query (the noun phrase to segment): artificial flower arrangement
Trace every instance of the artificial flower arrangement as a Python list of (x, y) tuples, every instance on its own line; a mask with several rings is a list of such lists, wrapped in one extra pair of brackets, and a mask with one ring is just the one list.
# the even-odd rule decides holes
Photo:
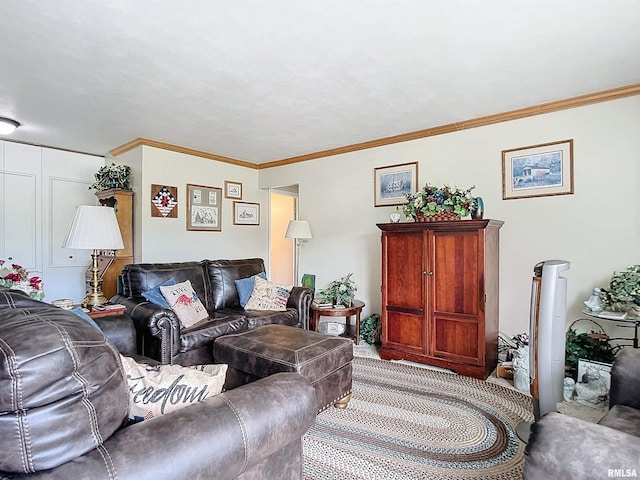
[(348, 275), (337, 280), (332, 281), (327, 288), (319, 291), (319, 295), (324, 297), (334, 305), (343, 305), (346, 307), (350, 307), (353, 298), (357, 289), (355, 282), (351, 279), (352, 273), (349, 273)]
[(468, 216), (476, 207), (476, 199), (471, 195), (471, 191), (475, 188), (475, 185), (467, 189), (460, 189), (456, 186), (452, 187), (446, 183), (441, 187), (437, 187), (428, 183), (420, 190), (414, 194), (406, 194), (407, 202), (402, 208), (404, 215), (408, 218), (418, 219), (419, 216), (433, 216), (447, 212), (462, 217)]
[(29, 277), (28, 271), (23, 267), (17, 264), (12, 264), (9, 266), (5, 266), (5, 260), (0, 260), (0, 285), (3, 286), (24, 291), (26, 293), (31, 297), (37, 300), (42, 300), (44, 297), (44, 292), (43, 283), (40, 277), (36, 276)]

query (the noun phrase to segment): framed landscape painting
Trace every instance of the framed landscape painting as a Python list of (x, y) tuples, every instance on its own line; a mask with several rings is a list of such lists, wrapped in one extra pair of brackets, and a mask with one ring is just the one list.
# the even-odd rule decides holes
[(573, 140), (562, 141), (502, 151), (503, 171), (503, 200), (532, 197), (573, 194)]
[(400, 205), (406, 203), (406, 195), (417, 192), (418, 162), (407, 163), (383, 167), (378, 167), (374, 169), (374, 207)]

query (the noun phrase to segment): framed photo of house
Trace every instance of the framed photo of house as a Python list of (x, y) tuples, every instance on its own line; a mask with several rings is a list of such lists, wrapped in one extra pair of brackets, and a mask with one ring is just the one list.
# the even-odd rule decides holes
[(573, 194), (573, 140), (564, 140), (562, 141), (502, 151), (503, 173), (503, 200), (532, 197)]
[(221, 210), (222, 196), (222, 189), (213, 187), (199, 185), (187, 184), (188, 201), (187, 210), (187, 231), (222, 231), (221, 224), (222, 214)]
[(418, 170), (418, 162), (414, 162), (383, 167), (378, 167), (374, 169), (374, 207), (400, 205), (406, 203), (406, 195), (417, 192)]
[(242, 199), (242, 183), (238, 182), (224, 181), (225, 198), (230, 198), (240, 200)]
[(260, 203), (247, 202), (233, 201), (234, 217), (234, 225), (260, 225)]

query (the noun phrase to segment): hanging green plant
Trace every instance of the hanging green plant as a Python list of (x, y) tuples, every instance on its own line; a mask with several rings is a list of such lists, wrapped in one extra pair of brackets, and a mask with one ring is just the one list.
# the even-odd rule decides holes
[(127, 165), (117, 165), (113, 163), (110, 165), (106, 165), (102, 167), (94, 174), (95, 182), (89, 186), (89, 189), (93, 189), (97, 191), (101, 191), (113, 189), (131, 190), (130, 181), (131, 168)]

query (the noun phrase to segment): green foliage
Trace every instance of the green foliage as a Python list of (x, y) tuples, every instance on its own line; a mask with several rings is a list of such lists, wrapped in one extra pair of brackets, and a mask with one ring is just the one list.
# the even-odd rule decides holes
[(640, 305), (640, 265), (632, 265), (623, 271), (612, 275), (608, 289), (601, 289), (601, 298), (606, 306), (611, 310), (618, 311), (628, 311), (630, 304)]
[(127, 165), (117, 165), (113, 162), (110, 166), (106, 165), (100, 168), (94, 175), (96, 181), (91, 186), (90, 184), (89, 189), (93, 189), (98, 191), (102, 191), (112, 189), (116, 189), (131, 190), (130, 183), (130, 178), (131, 168)]
[(354, 274), (350, 272), (347, 276), (331, 282), (327, 288), (319, 291), (319, 295), (324, 297), (335, 305), (343, 305), (347, 307), (351, 306), (351, 302), (357, 290), (357, 287), (355, 283), (350, 277)]
[(470, 195), (475, 186), (462, 190), (457, 187), (452, 187), (446, 184), (442, 187), (436, 187), (427, 183), (422, 189), (415, 194), (406, 194), (407, 202), (402, 208), (403, 212), (407, 218), (416, 218), (419, 213), (429, 216), (445, 211), (449, 212), (453, 212), (463, 217), (468, 216), (476, 206), (476, 199)]
[(361, 321), (360, 326), (360, 337), (367, 343), (372, 345), (379, 342), (380, 338), (380, 334), (379, 323), (380, 317), (378, 314), (374, 314)]
[(587, 359), (604, 363), (612, 363), (616, 354), (621, 347), (611, 345), (606, 337), (593, 331), (589, 333), (577, 333), (575, 329), (570, 329), (566, 335), (565, 369), (567, 375), (577, 381), (578, 361), (580, 358)]

